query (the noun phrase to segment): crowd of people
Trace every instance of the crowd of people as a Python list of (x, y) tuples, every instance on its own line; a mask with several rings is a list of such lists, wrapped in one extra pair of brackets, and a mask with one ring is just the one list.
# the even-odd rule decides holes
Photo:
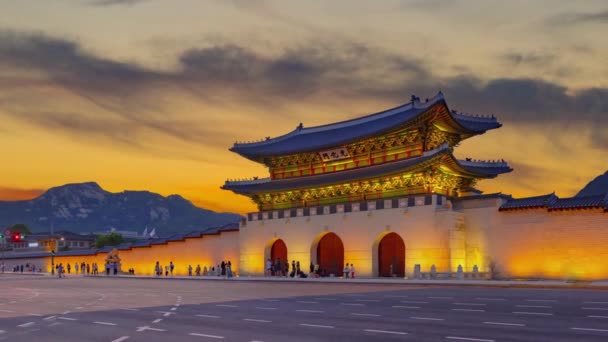
[[(34, 264), (26, 263), (25, 265), (21, 264), (22, 265), (14, 265), (12, 268), (12, 272), (16, 273), (31, 272), (42, 272), (42, 269)], [(3, 261), (1, 264), (0, 262), (0, 271), (1, 273), (5, 273), (6, 269), (6, 265)]]
[[(234, 277), (234, 273), (232, 269), (232, 264), (230, 260), (226, 261), (223, 261), (215, 266), (211, 266), (209, 267), (205, 265), (202, 269), (199, 263), (195, 268), (190, 264), (189, 264), (187, 268), (188, 272), (188, 276), (214, 276), (230, 278)], [(168, 265), (162, 266), (158, 260), (154, 267), (154, 274), (159, 277), (164, 276), (166, 277), (173, 276), (175, 268), (175, 264), (171, 261)]]
[[(279, 258), (275, 259), (274, 263), (269, 257), (266, 261), (265, 270), (265, 275), (268, 276), (284, 277), (299, 278), (313, 277), (311, 278), (330, 277), (333, 273), (329, 270), (320, 268), (320, 264), (313, 264), (311, 261), (309, 268), (309, 273), (307, 274), (301, 269), (300, 262), (293, 259), (290, 264), (288, 260), (283, 261)], [(346, 263), (343, 270), (344, 278), (355, 278), (355, 268), (353, 264)]]

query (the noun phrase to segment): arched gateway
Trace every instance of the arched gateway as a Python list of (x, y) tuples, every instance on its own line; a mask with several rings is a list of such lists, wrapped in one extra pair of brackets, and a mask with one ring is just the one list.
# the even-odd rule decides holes
[(317, 263), (322, 275), (334, 274), (336, 276), (343, 276), (344, 258), (344, 247), (340, 238), (334, 233), (331, 232), (324, 235), (319, 241), (317, 247)]
[(383, 237), (378, 246), (378, 260), (379, 264), (378, 269), (380, 277), (390, 277), (394, 274), (398, 277), (405, 277), (405, 245), (403, 239), (398, 234), (391, 232)]
[(273, 266), (276, 262), (276, 260), (280, 258), (282, 265), (284, 265), (284, 264), (287, 259), (287, 249), (286, 245), (282, 239), (278, 239), (272, 244), (270, 256)]

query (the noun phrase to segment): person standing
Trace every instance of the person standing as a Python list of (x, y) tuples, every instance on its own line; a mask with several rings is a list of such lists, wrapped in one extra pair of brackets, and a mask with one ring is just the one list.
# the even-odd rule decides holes
[(70, 274), (71, 272), (71, 266), (68, 262), (67, 267), (67, 273)]
[(229, 260), (226, 265), (226, 269), (227, 275), (228, 278), (232, 278), (233, 276), (232, 270), (231, 267), (231, 261)]
[(193, 270), (192, 265), (188, 265), (188, 275), (191, 276), (192, 276), (192, 272)]
[(266, 276), (271, 276), (272, 274), (272, 262), (270, 258), (268, 258), (266, 262), (266, 266), (265, 270), (266, 272)]
[(174, 265), (172, 261), (170, 261), (170, 263), (169, 267), (171, 276), (173, 276)]
[(354, 280), (355, 276), (355, 268), (353, 264), (351, 262), (350, 267), (351, 278), (353, 278)]
[(76, 274), (78, 274), (78, 263), (75, 263), (74, 267), (75, 273)]
[(196, 271), (196, 276), (201, 276), (201, 269), (200, 264), (197, 264), (196, 270), (195, 273)]
[(298, 278), (300, 277), (300, 271), (301, 273), (300, 266), (300, 262), (298, 261), (296, 262), (295, 271), (295, 277)]
[(350, 268), (348, 263), (346, 263), (343, 271), (344, 272), (344, 276), (346, 280), (347, 279), (349, 278)]

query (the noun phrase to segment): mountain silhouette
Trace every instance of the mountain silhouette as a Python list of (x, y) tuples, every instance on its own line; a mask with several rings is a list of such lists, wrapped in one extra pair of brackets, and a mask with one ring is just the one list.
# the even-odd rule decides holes
[(579, 191), (575, 197), (579, 197), (599, 195), (608, 194), (608, 170), (604, 174), (597, 177), (587, 184), (583, 189)]
[(185, 233), (241, 221), (242, 216), (232, 213), (220, 213), (196, 207), (189, 201), (178, 195), (164, 196), (147, 191), (125, 191), (118, 193), (113, 193), (103, 190), (95, 181), (86, 183), (68, 184), (52, 188), (35, 199), (23, 201), (0, 201), (0, 228), (8, 227), (18, 223), (24, 223), (34, 232), (49, 232), (52, 227), (55, 231), (66, 230), (78, 233), (87, 233), (105, 231), (112, 229), (142, 232), (146, 228), (156, 228), (156, 234), (162, 237), (178, 233)]

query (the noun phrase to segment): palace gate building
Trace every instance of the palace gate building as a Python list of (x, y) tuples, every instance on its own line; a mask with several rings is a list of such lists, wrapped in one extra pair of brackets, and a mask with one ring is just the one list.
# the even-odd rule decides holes
[(491, 264), (499, 268), (504, 276), (593, 277), (608, 276), (608, 264), (596, 259), (608, 256), (608, 196), (593, 199), (559, 199), (554, 194), (517, 200), (501, 193), (485, 195), (475, 189), (476, 182), (513, 171), (505, 161), (459, 160), (452, 154), (459, 142), (501, 127), (495, 116), (470, 116), (449, 109), (443, 94), (439, 93), (434, 98), (423, 100), (413, 96), (410, 103), (371, 115), (316, 127), (305, 127), (301, 124), (293, 131), (281, 136), (251, 143), (237, 143), (229, 150), (269, 168), (269, 177), (226, 182), (222, 188), (249, 197), (257, 204), (259, 211), (248, 214), (239, 231), (240, 274), (261, 275), (267, 259), (298, 260), (306, 271), (310, 264), (318, 264), (323, 273), (340, 276), (345, 263), (354, 264), (358, 274), (366, 277), (411, 275), (416, 264), (427, 273), (434, 264), (438, 272), (455, 272), (461, 265), (465, 271), (472, 271), (475, 266), (481, 271), (488, 271)]

